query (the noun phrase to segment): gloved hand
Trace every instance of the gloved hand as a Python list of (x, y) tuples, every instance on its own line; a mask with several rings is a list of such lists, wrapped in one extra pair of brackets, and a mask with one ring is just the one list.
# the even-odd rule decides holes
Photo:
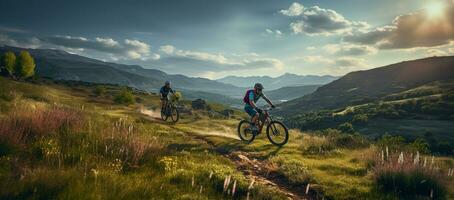
[(272, 107), (273, 109), (277, 107), (275, 105), (271, 105), (271, 109)]

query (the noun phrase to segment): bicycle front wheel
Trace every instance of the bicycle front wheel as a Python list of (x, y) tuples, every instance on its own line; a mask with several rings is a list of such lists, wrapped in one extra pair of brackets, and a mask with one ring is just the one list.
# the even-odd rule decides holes
[(248, 144), (252, 142), (255, 138), (255, 134), (250, 130), (250, 122), (245, 120), (241, 120), (238, 126), (238, 134), (241, 140)]
[(167, 121), (168, 117), (167, 112), (167, 108), (162, 109), (164, 110), (161, 109), (161, 118), (163, 121)]
[(267, 127), (266, 133), (267, 131), (267, 136), (271, 143), (278, 146), (282, 146), (286, 144), (288, 142), (289, 136), (288, 130), (286, 126), (281, 122), (277, 121), (271, 121)]
[(179, 112), (177, 108), (173, 106), (172, 105), (171, 112), (171, 117), (172, 121), (176, 123), (179, 119)]

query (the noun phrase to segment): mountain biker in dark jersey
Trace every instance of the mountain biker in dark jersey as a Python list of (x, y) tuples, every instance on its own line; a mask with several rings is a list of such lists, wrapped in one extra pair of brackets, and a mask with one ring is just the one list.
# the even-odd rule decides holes
[(245, 104), (244, 110), (252, 117), (251, 121), (253, 126), (251, 128), (252, 131), (258, 131), (258, 128), (256, 124), (260, 112), (261, 114), (262, 110), (256, 106), (256, 102), (262, 97), (272, 108), (275, 108), (274, 104), (265, 96), (263, 92), (262, 92), (264, 88), (262, 84), (260, 83), (256, 83), (253, 90), (248, 90), (243, 100)]
[(170, 81), (166, 81), (164, 86), (161, 87), (160, 92), (161, 106), (161, 110), (163, 110), (168, 100), (168, 94), (170, 93), (175, 94), (175, 92), (171, 87)]

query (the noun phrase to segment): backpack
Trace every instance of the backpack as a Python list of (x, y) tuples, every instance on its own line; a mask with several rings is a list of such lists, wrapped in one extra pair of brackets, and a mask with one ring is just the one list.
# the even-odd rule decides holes
[(249, 100), (250, 102), (249, 97), (250, 92), (253, 92), (255, 90), (249, 90), (247, 91), (246, 92), (246, 93), (243, 99), (243, 102), (247, 104), (249, 104)]

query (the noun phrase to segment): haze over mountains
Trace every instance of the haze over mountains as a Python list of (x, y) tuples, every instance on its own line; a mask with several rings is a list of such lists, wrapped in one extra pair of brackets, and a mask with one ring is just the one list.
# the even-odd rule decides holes
[(269, 76), (251, 76), (245, 77), (233, 76), (229, 76), (216, 80), (227, 84), (231, 84), (240, 87), (251, 87), (251, 84), (258, 82), (262, 83), (266, 83), (266, 90), (273, 90), (278, 89), (284, 87), (293, 86), (316, 85), (323, 85), (333, 81), (339, 78), (334, 76), (327, 75), (323, 76), (311, 75), (301, 75), (286, 73), (282, 75), (274, 78)]
[(391, 94), (411, 89), (434, 81), (438, 81), (454, 79), (454, 56), (448, 56), (444, 57), (433, 57), (397, 63), (386, 66), (364, 71), (358, 71), (349, 73), (341, 78), (319, 88), (313, 93), (293, 100), (285, 103), (281, 104), (282, 109), (280, 113), (288, 115), (311, 111), (315, 110), (340, 108), (349, 105), (353, 105), (370, 102)]

